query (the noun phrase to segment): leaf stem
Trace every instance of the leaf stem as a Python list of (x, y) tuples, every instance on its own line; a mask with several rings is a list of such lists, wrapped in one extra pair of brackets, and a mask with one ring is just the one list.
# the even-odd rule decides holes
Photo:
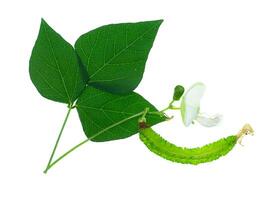
[(89, 141), (94, 138), (106, 131), (110, 129), (127, 121), (133, 118), (135, 118), (143, 115), (146, 111), (147, 110), (140, 112), (136, 114), (122, 120), (100, 131), (94, 135), (84, 140), (67, 151), (54, 161), (49, 163), (49, 164), (44, 172), (45, 173), (61, 160), (76, 149)]
[(51, 168), (57, 163), (65, 157), (70, 153), (76, 149), (89, 141), (90, 139), (88, 139), (88, 138), (84, 140), (67, 151), (54, 161), (51, 163), (50, 164), (47, 168), (45, 172), (46, 172)]
[(52, 161), (58, 145), (64, 129), (69, 116), (72, 109), (72, 105), (68, 106), (68, 111), (63, 123), (57, 139), (51, 154), (47, 165), (45, 171), (44, 169), (44, 173), (48, 173), (47, 172), (50, 167), (50, 165)]

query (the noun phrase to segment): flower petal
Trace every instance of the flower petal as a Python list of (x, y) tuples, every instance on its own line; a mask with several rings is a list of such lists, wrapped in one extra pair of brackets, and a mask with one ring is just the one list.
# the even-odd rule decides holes
[(187, 126), (189, 126), (197, 117), (199, 112), (200, 106), (200, 101), (204, 93), (205, 89), (205, 85), (202, 83), (195, 83), (194, 85), (190, 87), (190, 88), (185, 94), (182, 99), (181, 104), (181, 113), (184, 125)]
[(219, 123), (222, 119), (222, 115), (218, 114), (212, 115), (203, 114), (199, 114), (196, 120), (202, 125), (206, 127), (210, 127), (218, 125)]

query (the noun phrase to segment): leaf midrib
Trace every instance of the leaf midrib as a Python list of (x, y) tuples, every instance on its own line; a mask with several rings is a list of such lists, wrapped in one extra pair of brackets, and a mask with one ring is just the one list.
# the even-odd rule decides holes
[[(101, 67), (94, 73), (89, 77), (91, 79), (96, 75), (105, 67), (116, 58), (129, 48), (146, 34), (157, 25), (159, 24), (155, 24), (142, 34), (138, 37), (132, 42), (123, 49), (120, 51), (106, 62), (105, 62), (103, 66)], [(126, 34), (127, 36), (127, 31)]]
[(45, 34), (46, 38), (48, 41), (50, 47), (52, 51), (52, 54), (56, 62), (56, 65), (58, 69), (62, 83), (63, 83), (63, 86), (68, 99), (70, 105), (72, 103), (70, 97), (70, 96), (67, 89), (66, 84), (60, 69), (58, 61), (55, 55), (53, 46), (50, 39), (49, 34), (47, 31), (46, 25), (44, 25)]

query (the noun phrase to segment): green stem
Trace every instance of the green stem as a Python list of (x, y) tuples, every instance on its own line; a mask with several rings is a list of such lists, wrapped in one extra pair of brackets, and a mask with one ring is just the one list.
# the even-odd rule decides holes
[(47, 165), (45, 171), (44, 169), (44, 173), (48, 173), (47, 172), (50, 167), (50, 165), (52, 161), (58, 145), (64, 129), (69, 116), (72, 108), (72, 105), (70, 105), (68, 109), (68, 110), (67, 114), (65, 118), (62, 126), (57, 139), (52, 152)]
[(49, 163), (49, 164), (44, 172), (46, 172), (45, 173), (61, 160), (76, 149), (89, 141), (94, 138), (106, 131), (123, 123), (133, 118), (135, 118), (143, 115), (143, 114), (148, 111), (143, 111), (141, 112), (136, 114), (122, 120), (100, 131), (94, 135), (86, 139), (73, 147), (67, 151), (54, 161)]
[(145, 121), (144, 122), (146, 121), (146, 117), (145, 119), (147, 112), (148, 114), (149, 108), (145, 108), (145, 109), (140, 119), (138, 120), (141, 122)]
[(170, 109), (169, 105), (168, 107), (158, 112), (163, 113), (166, 111)]
[(165, 113), (165, 111), (170, 110), (180, 110), (180, 107), (177, 107), (173, 106), (173, 104), (175, 101), (176, 100), (172, 100), (169, 104), (168, 107), (167, 107), (160, 111), (148, 112), (150, 114), (154, 115), (165, 116), (169, 119), (171, 119), (174, 117), (168, 117)]
[(178, 107), (170, 107), (171, 110), (180, 110), (182, 108)]
[(73, 147), (67, 151), (54, 161), (48, 166), (45, 172), (46, 172), (50, 169), (57, 163), (69, 154), (76, 149), (89, 141), (91, 139), (86, 138), (88, 139), (86, 139)]
[(168, 107), (167, 107), (160, 111), (158, 112), (162, 113), (168, 110), (178, 110), (181, 108), (173, 106), (173, 104), (175, 101), (176, 100), (172, 100), (169, 104)]

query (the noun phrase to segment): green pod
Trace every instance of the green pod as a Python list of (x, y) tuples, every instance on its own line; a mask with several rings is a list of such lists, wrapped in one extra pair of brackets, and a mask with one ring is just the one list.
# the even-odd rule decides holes
[(179, 147), (169, 142), (156, 133), (152, 128), (148, 128), (140, 129), (140, 133), (139, 136), (141, 140), (147, 147), (150, 151), (160, 156), (161, 157), (174, 162), (186, 164), (191, 164), (196, 165), (202, 163), (210, 162), (219, 158), (225, 155), (231, 151), (239, 139), (243, 137), (243, 135), (252, 134), (253, 131), (248, 130), (246, 126), (239, 132), (239, 134), (226, 137), (212, 143), (205, 145), (201, 147), (193, 148)]

